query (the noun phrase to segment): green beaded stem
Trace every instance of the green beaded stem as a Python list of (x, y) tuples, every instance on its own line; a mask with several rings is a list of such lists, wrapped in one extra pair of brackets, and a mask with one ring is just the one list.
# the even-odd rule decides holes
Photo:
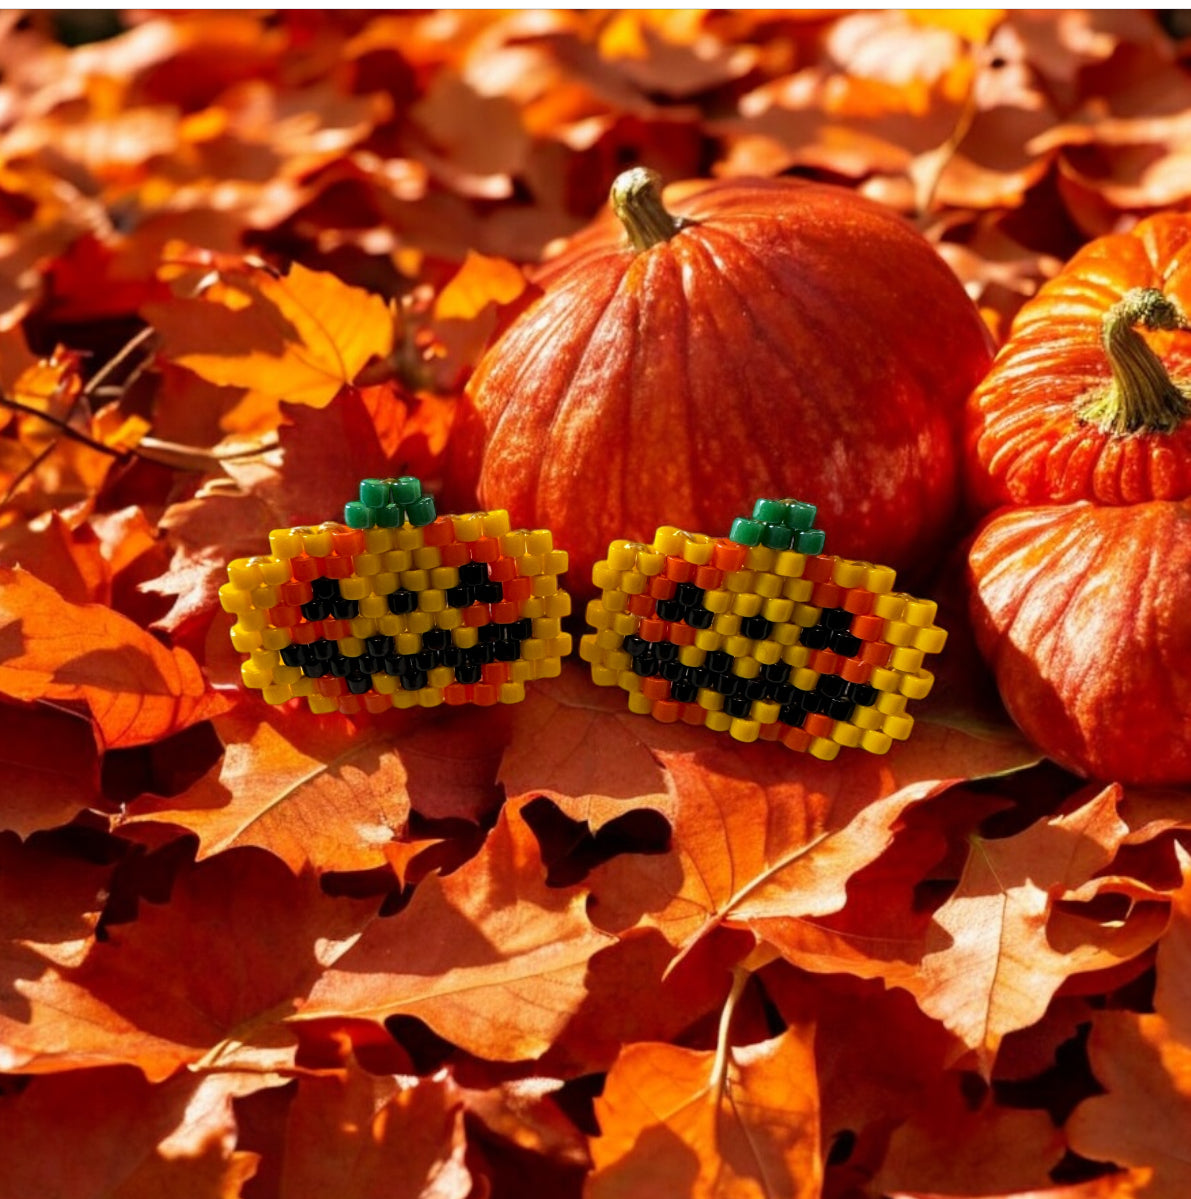
[(379, 509), (389, 502), (389, 481), (373, 478), (361, 480), (359, 487), (359, 500), (362, 505), (372, 509)]
[(743, 517), (734, 519), (728, 539), (736, 543), (751, 547), (760, 544), (764, 527), (761, 522)]
[(817, 528), (798, 532), (794, 548), (800, 553), (810, 555), (822, 553), (825, 543), (825, 533)]
[(770, 523), (765, 526), (762, 536), (762, 544), (767, 547), (778, 550), (782, 550), (790, 548), (793, 539), (796, 535), (794, 531), (778, 523)]
[(373, 526), (375, 522), (375, 510), (363, 503), (355, 501), (346, 503), (344, 510), (344, 523), (348, 526), (355, 529), (366, 529)]
[(393, 480), (389, 480), (391, 497), (391, 502), (402, 506), (407, 507), (423, 496), (420, 481), (414, 476), (403, 476)]
[(433, 523), (436, 517), (435, 505), (432, 497), (423, 495), (413, 501), (406, 506), (406, 513), (408, 521), (415, 527), (422, 527)]
[(787, 500), (784, 505), (785, 509), (784, 522), (789, 528), (799, 532), (811, 529), (817, 512), (816, 506), (811, 504), (795, 500)]
[(781, 524), (785, 517), (786, 505), (779, 500), (767, 499), (759, 499), (755, 502), (752, 519), (768, 524)]

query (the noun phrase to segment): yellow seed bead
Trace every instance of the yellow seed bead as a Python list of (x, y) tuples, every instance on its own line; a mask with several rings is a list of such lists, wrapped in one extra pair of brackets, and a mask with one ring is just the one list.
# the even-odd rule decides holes
[(864, 573), (863, 586), (870, 591), (879, 594), (885, 594), (891, 591), (896, 578), (896, 572), (891, 568), (878, 565), (869, 565)]
[(391, 551), (394, 543), (392, 530), (388, 528), (373, 527), (364, 531), (365, 546), (368, 553), (379, 557)]
[(600, 686), (613, 686), (618, 684), (620, 673), (606, 665), (597, 664), (593, 663), (591, 674), (593, 684)]
[(536, 529), (527, 532), (526, 537), (527, 553), (535, 555), (545, 555), (554, 549), (552, 534), (549, 529)]
[(728, 714), (721, 710), (708, 710), (705, 723), (707, 728), (719, 732), (724, 732), (730, 729), (733, 719)]
[(914, 722), (911, 716), (903, 714), (888, 716), (884, 723), (883, 731), (891, 738), (895, 740), (907, 740), (912, 730)]
[(731, 669), (733, 674), (742, 678), (749, 679), (758, 677), (760, 673), (760, 664), (756, 659), (751, 657), (734, 655), (736, 659)]
[(353, 563), (356, 574), (362, 576), (375, 576), (380, 572), (382, 563), (379, 555), (368, 553), (361, 553), (354, 556)]
[(412, 552), (424, 545), (424, 534), (421, 527), (416, 527), (406, 524), (394, 530), (394, 544), (397, 549)]
[(705, 709), (711, 712), (722, 711), (724, 705), (725, 697), (720, 693), (710, 689), (701, 689), (697, 691), (696, 702)]
[(860, 745), (864, 750), (878, 755), (887, 753), (893, 742), (888, 734), (880, 730), (873, 729), (867, 731), (862, 735)]
[(499, 693), (500, 702), (505, 704), (521, 702), (525, 697), (525, 690), (523, 684), (519, 682), (509, 681), (501, 685)]
[(391, 613), (380, 618), (378, 624), (378, 631), (383, 635), (395, 637), (404, 632), (407, 626), (404, 617)]
[(376, 634), (378, 630), (378, 623), (376, 619), (361, 615), (350, 620), (350, 627), (354, 638), (362, 640)]
[(561, 662), (559, 656), (549, 656), (540, 661), (537, 665), (537, 678), (557, 678), (561, 673)]
[(303, 677), (291, 685), (291, 691), (294, 698), (307, 698), (314, 694), (314, 679)]
[(560, 631), (560, 621), (548, 618), (540, 617), (532, 621), (532, 628), (533, 636), (543, 639), (549, 639), (558, 635)]
[(628, 707), (630, 711), (639, 714), (650, 714), (652, 711), (653, 701), (644, 696), (639, 692), (631, 692), (628, 697)]
[(554, 549), (543, 555), (543, 569), (545, 573), (555, 575), (564, 574), (569, 568), (569, 557), (566, 551)]
[(800, 630), (799, 626), (787, 620), (787, 622), (776, 623), (773, 633), (774, 640), (784, 647), (792, 646), (798, 641)]
[(418, 609), (407, 615), (407, 627), (409, 632), (420, 635), (425, 633), (435, 626), (435, 616), (431, 613)]
[(453, 667), (441, 666), (430, 670), (427, 675), (428, 685), (432, 687), (441, 689), (452, 684), (455, 680)]
[(838, 721), (832, 732), (831, 739), (842, 746), (854, 748), (860, 746), (863, 736), (863, 730), (853, 723)]
[(418, 607), (420, 611), (428, 613), (437, 613), (443, 611), (446, 607), (446, 597), (445, 592), (436, 588), (428, 587), (419, 593), (418, 600)]
[(267, 616), (266, 611), (255, 609), (239, 614), (237, 623), (242, 630), (260, 631), (265, 628), (267, 623)]
[[(799, 645), (790, 645), (783, 648), (782, 661), (795, 669), (806, 667), (810, 652), (806, 647)], [(796, 629), (798, 626), (787, 626)]]
[(229, 582), (222, 585), (218, 592), (221, 606), (224, 611), (233, 614), (238, 614), (249, 611), (253, 606), (253, 599), (251, 593)]
[(752, 644), (751, 639), (738, 635), (724, 637), (723, 647), (724, 651), (739, 661), (750, 652)]
[(908, 623), (921, 629), (931, 625), (937, 614), (937, 603), (931, 600), (908, 598), (906, 604), (903, 618)]
[(483, 535), (487, 537), (501, 539), (510, 532), (510, 519), (507, 511), (503, 509), (494, 509), (482, 514), (482, 525)]
[(781, 660), (782, 652), (782, 646), (774, 639), (756, 642), (754, 646), (753, 655), (758, 662), (764, 665), (775, 664)]
[(785, 581), (779, 576), (769, 572), (756, 574), (754, 582), (754, 591), (765, 600), (781, 595)]
[(862, 729), (882, 729), (885, 717), (881, 711), (873, 706), (855, 707), (851, 720)]
[(794, 670), (791, 679), (792, 684), (798, 689), (804, 691), (813, 691), (817, 684), (820, 674), (806, 667), (801, 667)]
[(479, 513), (474, 514), (458, 515), (452, 517), (452, 521), (456, 538), (463, 542), (475, 542), (483, 535), (483, 515)]
[(929, 693), (933, 685), (934, 677), (931, 672), (924, 669), (914, 673), (907, 674), (901, 679), (900, 692), (909, 699), (919, 700), (925, 698)]
[(838, 755), (840, 748), (839, 744), (829, 739), (815, 736), (808, 747), (808, 752), (813, 756), (821, 760), (828, 761), (834, 760)]
[(762, 607), (761, 614), (769, 621), (774, 624), (779, 624), (787, 622), (791, 619), (793, 612), (793, 605), (790, 600), (783, 598), (767, 598)]
[(760, 733), (760, 725), (756, 720), (741, 718), (732, 718), (728, 731), (733, 739), (746, 743), (756, 741)]
[[(539, 554), (528, 553), (517, 559), (517, 574), (522, 577), (533, 577), (543, 573), (543, 557)], [(618, 571), (616, 586), (620, 585), (619, 580), (622, 573)]]
[(705, 535), (699, 534), (693, 534), (683, 547), (682, 555), (685, 560), (697, 566), (708, 564), (711, 559), (714, 547), (711, 539)]
[(407, 590), (420, 591), (429, 586), (429, 575), (427, 571), (415, 568), (401, 572), (400, 576), (401, 586)]
[(914, 637), (913, 646), (924, 653), (939, 653), (943, 648), (947, 639), (947, 631), (937, 626), (932, 625), (928, 627), (919, 629)]
[(624, 572), (620, 585), (622, 590), (629, 595), (638, 595), (643, 593), (648, 585), (648, 581), (645, 575), (638, 571), (633, 570)]
[(523, 683), (530, 680), (532, 676), (532, 672), (531, 665), (522, 659), (519, 659), (509, 663), (510, 680)]
[(288, 702), (293, 696), (292, 688), (288, 684), (272, 683), (262, 689), (262, 696), (266, 703), (277, 705)]
[(452, 630), (452, 642), (457, 647), (463, 649), (474, 647), (478, 642), (478, 630), (474, 627), (462, 625)]
[(272, 530), (269, 535), (270, 550), (274, 557), (281, 559), (289, 559), (302, 554), (302, 531), (298, 529), (285, 528)]
[(792, 601), (795, 605), (807, 603), (812, 596), (814, 585), (811, 580), (802, 577), (787, 579), (781, 594)]
[(645, 575), (651, 577), (658, 575), (665, 567), (665, 555), (651, 548), (646, 548), (638, 552), (636, 566)]
[(409, 632), (403, 632), (397, 635), (395, 648), (400, 655), (417, 654), (421, 649), (421, 641), (419, 635)]
[(746, 568), (755, 572), (771, 572), (776, 564), (777, 551), (763, 545), (747, 547), (746, 556)]
[(413, 551), (413, 565), (415, 570), (430, 572), (441, 565), (441, 550), (436, 546), (423, 546)]
[(372, 685), (374, 690), (381, 694), (391, 694), (395, 692), (400, 685), (396, 676), (391, 676), (384, 673), (377, 673), (372, 676)]
[(755, 701), (750, 712), (751, 718), (762, 725), (776, 723), (780, 713), (780, 705), (772, 701)]
[(892, 692), (882, 692), (876, 697), (875, 706), (881, 713), (888, 715), (899, 715), (904, 713), (907, 700), (905, 696)]
[(875, 668), (870, 679), (871, 685), (879, 691), (886, 693), (894, 693), (898, 691), (901, 681), (901, 676), (900, 672), (886, 668)]
[(801, 628), (810, 628), (817, 624), (823, 609), (806, 604), (799, 603), (794, 606), (793, 613), (793, 622)]
[(288, 628), (265, 627), (260, 631), (261, 647), (268, 650), (280, 650), (291, 643), (290, 633)]
[(237, 624), (232, 627), (231, 634), (232, 647), (239, 653), (248, 653), (262, 647), (261, 632), (245, 629), (241, 625)]
[(446, 630), (452, 630), (462, 624), (462, 615), (459, 610), (448, 607), (435, 615), (436, 627)]
[(239, 558), (230, 562), (228, 566), (228, 578), (232, 587), (244, 591), (250, 591), (263, 582), (259, 565), (255, 560), (247, 558)]
[(272, 557), (259, 557), (250, 560), (259, 567), (262, 581), (264, 585), (274, 587), (288, 581), (291, 577), (289, 560)]
[(381, 561), (384, 572), (398, 575), (412, 568), (412, 554), (409, 550), (395, 549), (381, 555)]
[(371, 582), (366, 578), (358, 576), (350, 576), (339, 581), (339, 592), (343, 599), (350, 600), (361, 600), (372, 591)]
[(774, 572), (784, 579), (790, 580), (800, 578), (805, 567), (806, 556), (791, 550), (779, 552), (774, 565)]
[(415, 693), (417, 695), (419, 705), (423, 708), (432, 708), (441, 705), (444, 701), (443, 692), (441, 688), (428, 686), (421, 689)]
[(905, 598), (900, 594), (880, 594), (874, 602), (872, 613), (888, 621), (901, 621), (905, 606)]
[(694, 641), (694, 645), (703, 651), (712, 652), (721, 648), (724, 638), (720, 633), (713, 629), (697, 631)]
[(389, 613), (387, 601), (383, 595), (369, 595), (362, 598), (359, 602), (359, 616), (379, 620)]
[(526, 533), (522, 530), (507, 532), (501, 538), (501, 544), (502, 554), (517, 559), (526, 553)]
[(266, 610), (277, 605), (279, 601), (275, 587), (262, 585), (254, 589), (251, 595), (252, 606), (261, 610)]
[(272, 683), (272, 671), (263, 672), (253, 666), (249, 659), (241, 663), (241, 679), (245, 686), (251, 689), (262, 689)]
[(722, 583), (723, 589), (733, 593), (744, 593), (753, 592), (754, 572), (746, 570), (739, 570), (726, 573)]
[(924, 656), (922, 650), (911, 647), (903, 647), (895, 650), (890, 659), (890, 666), (896, 670), (908, 673), (916, 673), (922, 666)]
[(571, 595), (567, 592), (561, 591), (544, 598), (542, 610), (544, 615), (560, 619), (570, 615), (572, 608)]
[(702, 665), (706, 657), (706, 652), (696, 645), (680, 646), (678, 658), (682, 665), (697, 668)]
[(398, 709), (403, 710), (414, 708), (419, 706), (418, 693), (401, 689), (393, 692), (392, 696), (393, 706)]
[(705, 591), (703, 601), (703, 607), (714, 614), (719, 615), (730, 611), (735, 597), (734, 593), (721, 589)]
[(318, 527), (306, 530), (302, 535), (302, 544), (305, 553), (312, 557), (325, 557), (331, 553), (333, 544), (332, 539), (333, 529), (339, 527), (334, 525), (323, 525)]
[(760, 613), (763, 601), (761, 596), (754, 593), (735, 593), (732, 605), (732, 612), (743, 618), (753, 617)]
[(611, 631), (619, 638), (634, 634), (638, 630), (640, 618), (628, 612), (614, 615)]
[(533, 595), (544, 598), (556, 594), (558, 587), (557, 574), (543, 574), (533, 578), (531, 586)]
[(318, 715), (328, 714), (337, 710), (338, 706), (337, 698), (324, 696), (320, 694), (314, 694), (310, 696), (308, 701), (311, 712)]

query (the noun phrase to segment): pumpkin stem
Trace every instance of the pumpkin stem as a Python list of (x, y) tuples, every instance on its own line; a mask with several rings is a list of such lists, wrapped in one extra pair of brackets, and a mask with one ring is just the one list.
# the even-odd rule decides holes
[(1113, 380), (1106, 390), (1088, 399), (1079, 410), (1080, 419), (1099, 427), (1103, 432), (1121, 435), (1140, 432), (1172, 432), (1191, 412), (1191, 399), (1170, 377), (1163, 363), (1133, 326), (1138, 325), (1151, 330), (1176, 330), (1189, 328), (1187, 319), (1174, 302), (1157, 289), (1141, 288), (1128, 291), (1103, 317), (1101, 339), (1112, 369)]
[(640, 252), (670, 239), (689, 223), (685, 220), (670, 213), (662, 203), (660, 174), (648, 168), (638, 167), (622, 172), (611, 186), (610, 199), (613, 210), (624, 226), (633, 247)]

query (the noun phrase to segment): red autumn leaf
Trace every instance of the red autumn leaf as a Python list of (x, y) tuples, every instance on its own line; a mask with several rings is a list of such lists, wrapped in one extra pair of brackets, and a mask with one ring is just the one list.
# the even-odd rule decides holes
[(649, 1194), (664, 1199), (690, 1196), (694, 1199), (817, 1199), (822, 1176), (811, 1029), (789, 1029), (772, 1040), (730, 1051), (722, 1066), (714, 1053), (654, 1043), (627, 1045), (611, 1070), (602, 1095), (595, 1103), (601, 1134), (592, 1141), (593, 1172), (587, 1194), (593, 1199)]
[(545, 794), (573, 819), (587, 821), (595, 828), (633, 807), (651, 807), (667, 817), (674, 831), (672, 849), (657, 856), (625, 855), (599, 868), (591, 878), (600, 926), (619, 932), (643, 922), (661, 929), (672, 944), (685, 951), (719, 925), (750, 928), (764, 939), (767, 922), (833, 912), (844, 906), (846, 879), (883, 853), (904, 810), (962, 779), (1020, 768), (1036, 760), (1036, 754), (1008, 729), (983, 737), (922, 719), (911, 740), (883, 759), (860, 753), (828, 764), (769, 745), (742, 746), (683, 726), (668, 726), (637, 719), (612, 698), (593, 695), (576, 670), (537, 688), (520, 715), (500, 774), (512, 797)]
[[(986, 1196), (985, 1199), (1141, 1199), (1146, 1176), (1144, 1171), (1104, 1175), (1089, 1182), (1053, 1187), (1046, 1187), (993, 1196)], [(888, 1199), (961, 1199), (960, 1195), (944, 1195), (939, 1193), (907, 1192), (898, 1192), (890, 1195)]]
[(169, 823), (198, 834), (200, 859), (237, 846), (258, 846), (278, 856), (293, 869), (360, 871), (384, 864), (395, 841), (405, 836), (411, 809), (434, 818), (479, 819), (500, 801), (491, 779), (498, 749), (487, 749), (474, 732), (472, 714), (451, 709), (406, 722), (399, 740), (392, 719), (361, 725), (346, 717), (313, 718), (308, 711), (275, 711), (257, 703), (214, 722), (225, 749), (219, 764), (180, 796), (139, 801), (120, 826), (132, 834), (136, 825)]
[(332, 275), (294, 265), (287, 276), (279, 276), (247, 263), (233, 268), (216, 268), (198, 289), (200, 298), (178, 298), (145, 306), (146, 316), (163, 337), (165, 356), (215, 384), (241, 387), (295, 403), (325, 408), (343, 387), (350, 385), (370, 358), (388, 356), (393, 345), (393, 319), (383, 299), (346, 285)]
[(141, 1199), (168, 1194), (174, 1199), (238, 1199), (243, 1185), (256, 1173), (257, 1155), (236, 1150), (236, 1124), (231, 1101), (281, 1081), (251, 1074), (182, 1075), (156, 1086), (149, 1084), (139, 1072), (123, 1066), (32, 1080), (27, 1088), (0, 1097), (0, 1116), (9, 1145), (23, 1147), (8, 1154), (0, 1186), (1, 1199), (21, 1199), (35, 1195), (69, 1195), (73, 1199)]
[(99, 738), (107, 749), (152, 742), (227, 710), (230, 702), (209, 690), (195, 660), (183, 649), (168, 650), (129, 620), (100, 605), (78, 605), (66, 602), (51, 588), (23, 570), (0, 569), (0, 692), (18, 700), (79, 701), (89, 709)]
[(48, 520), (34, 526), (15, 524), (0, 532), (0, 564), (7, 567), (20, 566), (54, 588), (64, 600), (74, 604), (111, 603), (111, 570), (103, 555), (100, 540), (88, 523), (72, 527), (56, 512), (51, 512)]
[(136, 1064), (150, 1080), (162, 1080), (184, 1065), (261, 1071), (293, 1066), (296, 1040), (283, 1022), (330, 961), (369, 919), (374, 903), (325, 897), (309, 874), (296, 879), (277, 859), (256, 849), (226, 853), (180, 873), (167, 904), (142, 903), (136, 921), (111, 928), (105, 941), (92, 943), (86, 957), (74, 967), (29, 963), (10, 992), (0, 994), (0, 1043), (4, 1043), (6, 1069), (47, 1074), (108, 1064)]
[(1136, 909), (1137, 919), (1107, 925), (1094, 936), (1087, 930), (1069, 946), (1057, 941), (1049, 924), (1053, 905), (1070, 896), (1111, 863), (1129, 829), (1115, 812), (1121, 789), (1114, 786), (1097, 793), (1073, 811), (1034, 824), (1015, 836), (994, 841), (973, 836), (968, 861), (956, 891), (934, 915), (914, 990), (924, 1011), (938, 1019), (974, 1051), (980, 1068), (987, 1076), (1003, 1036), (1038, 1022), (1056, 991), (1074, 974), (1107, 968), (1144, 952), (1162, 932), (1166, 917), (1157, 906)]
[(1172, 1199), (1186, 1194), (1191, 1184), (1191, 1163), (1187, 1155), (1187, 1129), (1191, 1122), (1191, 995), (1187, 982), (1191, 966), (1191, 872), (1186, 854), (1180, 854), (1187, 881), (1174, 898), (1170, 928), (1158, 946), (1154, 1014), (1111, 1011), (1096, 1013), (1089, 1048), (1092, 1069), (1107, 1093), (1085, 1100), (1074, 1112), (1066, 1128), (1073, 1148), (1085, 1157), (1134, 1168), (1146, 1177), (1136, 1194), (1154, 1199)]
[(430, 877), (419, 885), (409, 906), (392, 918), (374, 921), (350, 950), (323, 975), (300, 1010), (298, 1019), (332, 1016), (382, 1020), (397, 1013), (417, 1016), (441, 1035), (478, 1056), (507, 1062), (540, 1056), (584, 1002), (584, 980), (590, 959), (612, 939), (592, 926), (584, 911), (586, 892), (580, 888), (547, 888), (534, 837), (521, 819), (504, 810), (480, 854), (447, 878)]
[(100, 757), (94, 733), (88, 721), (40, 706), (14, 706), (5, 704), (0, 710), (0, 767), (4, 780), (4, 791), (0, 803), (0, 830), (12, 830), (22, 836), (69, 823), (81, 810), (101, 804)]
[(362, 1199), (468, 1199), (473, 1181), (465, 1162), (466, 1143), (461, 1095), (449, 1080), (369, 1075), (353, 1064), (347, 1069), (321, 1077), (302, 1079), (289, 1110), (285, 1152), (281, 1174), (280, 1199), (299, 1199), (339, 1193)]

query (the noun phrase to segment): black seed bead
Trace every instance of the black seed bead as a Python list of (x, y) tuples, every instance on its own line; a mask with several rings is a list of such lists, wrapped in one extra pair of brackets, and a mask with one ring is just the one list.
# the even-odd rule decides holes
[(766, 685), (766, 694), (765, 698), (778, 703), (783, 706), (791, 702), (795, 693), (794, 687), (788, 683), (777, 683), (769, 681)]
[(688, 625), (698, 630), (705, 630), (711, 627), (714, 620), (714, 614), (701, 607), (694, 607), (686, 611), (685, 621)]
[(462, 651), (456, 646), (452, 644), (446, 647), (442, 652), (442, 664), (447, 667), (454, 668), (458, 667), (464, 660)]
[(374, 656), (383, 658), (393, 651), (393, 642), (391, 637), (383, 634), (375, 634), (365, 639), (365, 644), (368, 652)]
[(397, 674), (403, 678), (417, 673), (418, 669), (416, 663), (416, 655), (398, 655)]
[(506, 641), (515, 640), (520, 641), (520, 636), (518, 630), (519, 622), (511, 622), (498, 625), (500, 639)]
[(856, 705), (864, 707), (871, 706), (876, 700), (878, 693), (876, 689), (869, 684), (857, 684), (853, 692), (853, 700)]
[(495, 657), (497, 661), (511, 662), (517, 660), (521, 654), (520, 642), (516, 640), (503, 640), (495, 644), (494, 649)]
[(385, 673), (390, 676), (398, 676), (401, 672), (401, 663), (404, 659), (400, 655), (394, 654), (390, 654), (385, 656), (383, 664)]
[(766, 692), (768, 685), (766, 681), (760, 678), (755, 678), (747, 681), (745, 686), (744, 693), (751, 701), (766, 699)]
[(725, 674), (720, 677), (720, 682), (715, 689), (726, 696), (733, 696), (743, 692), (746, 682), (742, 677), (732, 674)]
[(314, 659), (324, 661), (328, 661), (338, 653), (336, 642), (323, 638), (311, 643), (310, 648), (311, 654)]
[(826, 714), (837, 720), (847, 721), (851, 716), (854, 706), (853, 702), (846, 698), (832, 700), (827, 709)]
[(307, 677), (314, 679), (324, 677), (328, 671), (327, 663), (320, 661), (309, 661), (302, 665), (303, 674)]
[(680, 662), (675, 659), (664, 661), (660, 661), (658, 667), (658, 672), (662, 678), (668, 681), (674, 681), (683, 677), (684, 668)]
[(658, 664), (656, 658), (651, 654), (642, 654), (632, 659), (632, 668), (635, 674), (641, 677), (652, 677), (657, 671)]
[(349, 675), (346, 680), (348, 689), (351, 693), (356, 695), (363, 694), (371, 689), (372, 685), (372, 681), (369, 675), (365, 674), (363, 675)]
[(524, 617), (513, 623), (510, 627), (516, 630), (516, 636), (519, 641), (533, 637), (533, 619)]
[(320, 577), (311, 581), (312, 592), (315, 600), (333, 600), (339, 597), (338, 581), (332, 578)]
[(485, 648), (480, 645), (475, 645), (467, 648), (462, 651), (464, 661), (468, 664), (481, 665), (487, 660), (485, 657)]
[(704, 591), (691, 582), (678, 584), (674, 599), (684, 608), (702, 604)]
[(446, 629), (432, 628), (422, 634), (422, 649), (441, 650), (447, 646), (450, 640), (450, 634)]
[(400, 676), (402, 689), (411, 691), (418, 690), (426, 686), (428, 681), (426, 673), (422, 671), (416, 671), (413, 673)]
[(480, 682), (482, 677), (482, 667), (478, 664), (463, 663), (455, 667), (455, 677), (457, 682), (461, 684), (474, 684)]
[(724, 710), (730, 717), (748, 717), (751, 710), (752, 702), (745, 694), (731, 696), (725, 700)]
[(441, 661), (439, 652), (432, 650), (424, 650), (413, 657), (418, 671), (425, 672), (434, 669), (439, 666)]
[(642, 638), (634, 634), (630, 634), (625, 637), (623, 643), (623, 647), (624, 651), (634, 658), (647, 651), (649, 644)]
[(824, 609), (819, 621), (829, 629), (835, 631), (850, 629), (853, 618), (852, 614), (841, 608)]
[(341, 655), (338, 655), (330, 660), (329, 665), (330, 672), (333, 676), (342, 678), (347, 677), (349, 670), (349, 660)]
[(447, 605), (452, 608), (462, 608), (470, 606), (475, 600), (475, 587), (461, 584), (446, 590), (445, 597)]
[(679, 651), (679, 647), (675, 644), (665, 641), (661, 641), (656, 644), (654, 648), (654, 653), (658, 660), (664, 662), (672, 661), (678, 657)]
[(490, 623), (479, 627), (477, 631), (479, 644), (484, 644), (498, 640), (501, 635), (500, 626), (494, 623)]
[(300, 610), (304, 618), (309, 621), (317, 621), (326, 619), (331, 613), (331, 601), (316, 598), (300, 606)]
[(459, 567), (459, 583), (469, 586), (474, 586), (488, 583), (488, 567), (487, 563), (469, 562)]
[(714, 651), (707, 654), (704, 665), (715, 674), (722, 674), (730, 670), (733, 664), (733, 658), (725, 651)]
[(699, 688), (710, 688), (716, 676), (704, 666), (704, 667), (695, 668), (691, 681)]
[(845, 631), (834, 631), (831, 636), (829, 642), (830, 649), (844, 657), (852, 657), (861, 651), (862, 641), (849, 632)]
[(818, 680), (816, 690), (821, 694), (834, 698), (840, 697), (847, 685), (846, 680), (838, 676), (832, 675), (821, 675)]
[(489, 581), (475, 586), (475, 592), (476, 600), (481, 603), (488, 604), (501, 602), (503, 598), (503, 589), (501, 584)]
[(414, 611), (417, 605), (417, 598), (414, 592), (400, 588), (388, 596), (388, 604), (391, 612), (398, 615), (407, 614)]
[(486, 665), (496, 661), (496, 648), (498, 643), (494, 642), (490, 642), (476, 647), (479, 651), (479, 660)]
[(675, 599), (669, 600), (659, 600), (656, 606), (656, 614), (659, 619), (670, 622), (677, 622), (682, 620), (684, 609)]
[(804, 628), (800, 635), (800, 644), (810, 649), (821, 649), (826, 648), (830, 634), (830, 630), (820, 623), (811, 628)]
[(762, 675), (767, 681), (780, 682), (786, 682), (790, 676), (791, 668), (787, 663), (779, 661), (775, 663), (764, 665), (762, 668)]
[(331, 614), (336, 619), (353, 619), (357, 617), (359, 606), (358, 601), (339, 598), (331, 603)]
[(741, 622), (741, 635), (754, 640), (763, 640), (769, 637), (772, 627), (771, 623), (761, 615), (744, 618)]
[(806, 712), (814, 712), (818, 711), (819, 701), (820, 697), (818, 693), (813, 691), (809, 692), (798, 691), (795, 698), (795, 702), (799, 703)]
[(783, 706), (779, 714), (779, 720), (788, 726), (798, 728), (802, 727), (807, 713), (799, 704), (791, 703)]
[(281, 649), (280, 654), (281, 659), (284, 664), (291, 667), (297, 666), (301, 666), (307, 657), (306, 651), (306, 647), (302, 645), (291, 644)]
[(671, 690), (671, 698), (676, 701), (686, 703), (695, 701), (696, 695), (696, 688), (688, 682), (681, 680), (677, 680), (672, 683)]

